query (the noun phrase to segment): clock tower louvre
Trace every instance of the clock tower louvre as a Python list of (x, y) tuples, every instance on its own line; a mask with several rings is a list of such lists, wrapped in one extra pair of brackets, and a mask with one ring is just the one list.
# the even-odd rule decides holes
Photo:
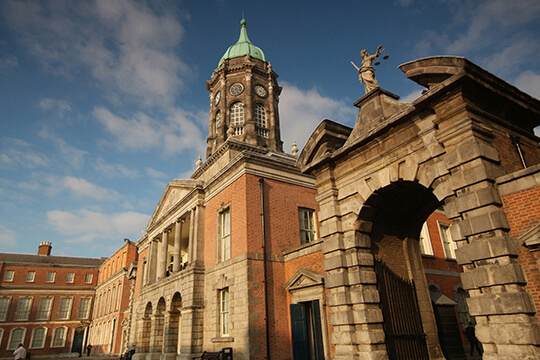
[(240, 35), (237, 43), (229, 47), (219, 62), (218, 66), (207, 83), (207, 89), (210, 93), (209, 136), (207, 140), (207, 147), (206, 158), (210, 157), (218, 148), (230, 138), (283, 153), (280, 133), (278, 104), (281, 88), (276, 81), (278, 76), (272, 69), (271, 63), (267, 62), (261, 49), (251, 43), (247, 36), (246, 21), (242, 19)]

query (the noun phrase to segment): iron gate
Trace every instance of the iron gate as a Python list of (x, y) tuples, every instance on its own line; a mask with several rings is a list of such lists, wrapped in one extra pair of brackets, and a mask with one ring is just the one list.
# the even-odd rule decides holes
[(423, 330), (416, 294), (414, 283), (412, 280), (407, 280), (402, 278), (385, 265), (382, 261), (377, 259), (375, 262), (375, 270), (377, 277), (378, 288), (380, 295), (381, 307), (384, 318), (384, 329), (386, 337), (386, 344), (389, 360), (429, 360), (426, 342), (426, 336)]

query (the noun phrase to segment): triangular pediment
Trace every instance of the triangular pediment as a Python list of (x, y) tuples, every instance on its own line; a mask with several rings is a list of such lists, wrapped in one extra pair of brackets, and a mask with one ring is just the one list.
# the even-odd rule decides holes
[(300, 269), (293, 275), (285, 285), (285, 289), (288, 291), (314, 286), (323, 285), (324, 283), (324, 276), (314, 271), (306, 269)]
[(147, 227), (147, 231), (157, 222), (168, 213), (185, 197), (193, 191), (200, 182), (192, 180), (173, 180), (173, 182), (169, 183), (166, 188), (151, 218)]
[(525, 246), (531, 250), (540, 248), (540, 224), (537, 224), (537, 225), (523, 235), (522, 235), (520, 239)]

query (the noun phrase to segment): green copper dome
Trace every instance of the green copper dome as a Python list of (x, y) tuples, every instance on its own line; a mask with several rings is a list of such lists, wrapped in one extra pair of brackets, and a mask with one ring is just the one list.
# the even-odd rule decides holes
[(236, 44), (230, 46), (219, 61), (218, 66), (219, 67), (225, 59), (230, 59), (244, 56), (249, 55), (254, 58), (258, 59), (262, 61), (266, 61), (265, 56), (262, 50), (258, 47), (252, 44), (247, 35), (246, 22), (243, 18), (240, 23), (241, 25), (240, 35), (238, 40)]

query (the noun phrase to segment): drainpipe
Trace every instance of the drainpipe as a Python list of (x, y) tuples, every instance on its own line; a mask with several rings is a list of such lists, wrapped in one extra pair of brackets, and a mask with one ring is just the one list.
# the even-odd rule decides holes
[(270, 360), (270, 345), (269, 324), (269, 320), (268, 293), (267, 270), (267, 253), (265, 233), (265, 227), (264, 204), (264, 179), (260, 177), (259, 181), (260, 185), (261, 197), (261, 208), (262, 238), (263, 260), (264, 285), (265, 301), (265, 315), (266, 337), (266, 348), (267, 352), (266, 359)]

